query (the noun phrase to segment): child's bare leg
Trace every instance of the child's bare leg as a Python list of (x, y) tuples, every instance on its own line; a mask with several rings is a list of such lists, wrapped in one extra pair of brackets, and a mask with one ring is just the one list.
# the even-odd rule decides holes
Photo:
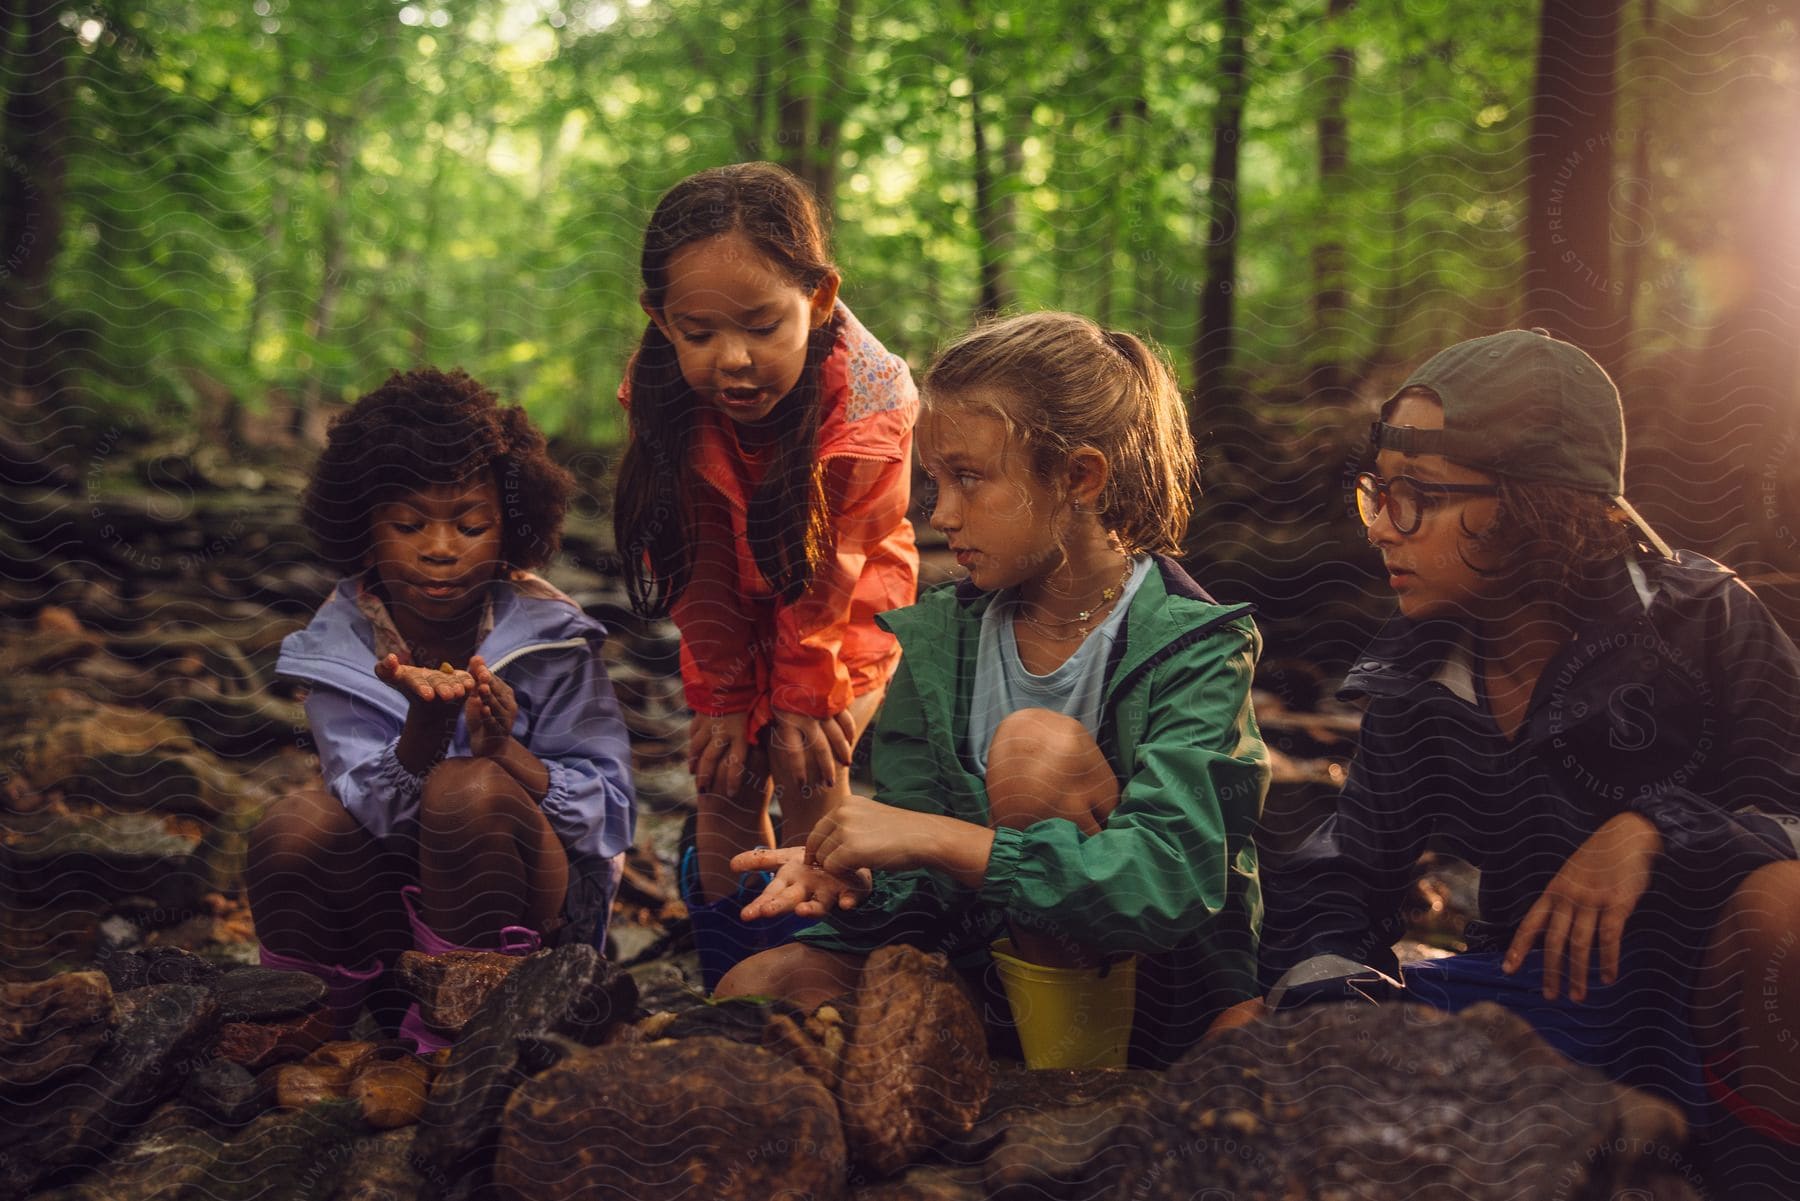
[[(781, 843), (786, 846), (803, 845), (819, 820), (835, 805), (850, 795), (850, 776), (848, 766), (840, 766), (829, 789), (803, 786), (779, 772), (774, 773), (774, 800), (779, 805), (783, 820)], [(885, 687), (880, 687), (853, 699), (848, 709), (853, 728), (850, 740), (853, 748), (875, 715), (885, 694)]]
[(272, 951), (327, 965), (358, 967), (390, 951), (397, 934), (393, 894), (397, 882), (383, 879), (382, 857), (375, 841), (329, 792), (315, 788), (278, 799), (250, 833), (246, 879), (259, 940)]
[[(1097, 834), (1119, 801), (1118, 780), (1090, 733), (1075, 719), (1039, 708), (1015, 711), (1001, 722), (990, 745), (986, 780), (992, 826), (1022, 828), (1050, 818), (1070, 820), (1085, 834)], [(1028, 961), (1054, 966), (1083, 966), (1092, 961), (1090, 952), (1049, 931), (1026, 930), (1014, 925), (1011, 933), (1015, 949)]]
[(444, 939), (462, 946), (495, 946), (502, 927), (515, 924), (543, 931), (561, 910), (568, 882), (567, 854), (535, 801), (513, 777), (490, 759), (454, 758), (439, 764), (426, 779), (420, 802), (420, 854), (421, 918)]
[(1749, 875), (1728, 901), (1713, 937), (1696, 999), (1696, 1024), (1703, 1033), (1723, 1019), (1737, 1026), (1737, 1092), (1742, 1098), (1789, 1121), (1800, 1122), (1800, 944), (1800, 861), (1770, 864)]
[(715, 999), (746, 996), (781, 998), (808, 1010), (828, 1000), (855, 991), (865, 957), (859, 955), (822, 949), (795, 942), (760, 952), (741, 961), (724, 976), (714, 994)]

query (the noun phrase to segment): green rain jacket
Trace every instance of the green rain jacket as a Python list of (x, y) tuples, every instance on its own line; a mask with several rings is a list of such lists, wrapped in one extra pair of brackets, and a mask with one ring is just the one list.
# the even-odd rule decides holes
[[(1045, 820), (1025, 829), (997, 828), (985, 883), (974, 891), (928, 870), (878, 874), (870, 896), (799, 935), (812, 946), (861, 953), (898, 941), (947, 953), (966, 973), (987, 976), (989, 945), (1013, 924), (1094, 948), (1140, 954), (1131, 1062), (1164, 1067), (1197, 1040), (1218, 1010), (1256, 994), (1255, 957), (1261, 906), (1253, 831), (1271, 777), (1266, 752), (1252, 714), (1249, 690), (1261, 640), (1247, 607), (1216, 604), (1174, 561), (1160, 556), (1133, 599), (1109, 659), (1098, 743), (1120, 780), (1121, 800), (1101, 832), (1086, 837), (1068, 820)], [(964, 755), (982, 614), (993, 597), (966, 584), (931, 590), (915, 605), (877, 618), (902, 642), (903, 658), (880, 711), (873, 750), (874, 793), (884, 804), (988, 825), (989, 810), (984, 781)]]

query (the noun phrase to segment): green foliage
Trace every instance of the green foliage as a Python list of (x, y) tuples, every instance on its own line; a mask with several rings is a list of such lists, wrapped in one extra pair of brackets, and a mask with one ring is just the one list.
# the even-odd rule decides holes
[[(59, 320), (74, 330), (86, 387), (100, 400), (157, 411), (221, 388), (257, 411), (275, 399), (341, 401), (414, 361), (461, 365), (526, 403), (547, 428), (603, 442), (621, 433), (613, 392), (641, 327), (635, 264), (643, 221), (662, 189), (702, 167), (755, 156), (804, 163), (809, 150), (783, 143), (782, 98), (810, 97), (809, 131), (837, 122), (833, 208), (845, 297), (877, 335), (919, 364), (974, 311), (979, 261), (970, 122), (979, 111), (1011, 232), (1001, 258), (1016, 304), (1074, 308), (1158, 338), (1186, 375), (1198, 314), (1219, 25), (1215, 3), (856, 0), (308, 0), (112, 0), (74, 6), (67, 191), (55, 285)], [(1328, 24), (1325, 0), (1253, 5), (1250, 88), (1242, 162), (1236, 345), (1245, 377), (1270, 396), (1302, 387), (1315, 279), (1308, 253), (1327, 230), (1344, 245), (1351, 293), (1343, 348), (1357, 374), (1407, 360), (1443, 340), (1506, 323), (1517, 308), (1535, 12), (1512, 2), (1360, 4)], [(1659, 129), (1637, 318), (1693, 330), (1700, 302), (1686, 263), (1714, 232), (1704, 191), (1721, 176), (1694, 167), (1725, 103), (1777, 104), (1767, 88), (1673, 99), (1661, 84), (1752, 61), (1742, 35), (1691, 38), (1706, 19), (1689, 15), (1629, 39), (1623, 126)], [(1348, 176), (1327, 207), (1317, 176), (1321, 62), (1339, 44), (1352, 50)], [(1748, 136), (1731, 152), (1755, 159)]]

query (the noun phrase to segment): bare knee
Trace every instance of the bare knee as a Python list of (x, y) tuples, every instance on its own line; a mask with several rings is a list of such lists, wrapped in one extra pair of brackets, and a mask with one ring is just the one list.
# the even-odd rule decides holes
[(1012, 713), (1000, 722), (989, 748), (987, 777), (991, 825), (1020, 827), (1053, 817), (1071, 820), (1089, 832), (1099, 827), (1118, 801), (1118, 782), (1093, 737), (1077, 719), (1041, 709), (1025, 709)]
[(1766, 865), (1749, 874), (1736, 888), (1721, 913), (1717, 937), (1732, 940), (1753, 953), (1767, 956), (1783, 951), (1792, 943), (1795, 928), (1800, 925), (1800, 861), (1784, 861)]
[(272, 803), (248, 836), (248, 870), (254, 875), (302, 870), (324, 859), (339, 855), (368, 839), (357, 822), (331, 794), (322, 790), (309, 790), (283, 797)]
[(848, 953), (829, 951), (799, 943), (790, 943), (750, 956), (733, 967), (720, 982), (714, 994), (716, 998), (747, 997), (777, 997), (808, 1008), (853, 991), (860, 975), (862, 957)]
[(445, 760), (429, 773), (420, 794), (420, 828), (422, 838), (451, 834), (466, 836), (478, 830), (499, 825), (511, 826), (526, 819), (525, 810), (538, 811), (517, 781), (502, 767), (488, 758), (460, 757)]

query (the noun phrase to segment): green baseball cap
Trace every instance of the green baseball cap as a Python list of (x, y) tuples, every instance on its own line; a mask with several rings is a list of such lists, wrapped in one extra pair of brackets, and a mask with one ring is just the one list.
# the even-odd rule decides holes
[(1666, 556), (1672, 553), (1623, 496), (1625, 441), (1623, 412), (1618, 389), (1603, 368), (1580, 348), (1537, 329), (1508, 331), (1455, 344), (1434, 356), (1410, 375), (1394, 396), (1416, 387), (1428, 388), (1442, 401), (1444, 429), (1424, 430), (1375, 422), (1371, 431), (1372, 449), (1412, 454), (1438, 454), (1461, 463), (1519, 480), (1561, 485), (1604, 495), (1628, 517), (1656, 549)]

